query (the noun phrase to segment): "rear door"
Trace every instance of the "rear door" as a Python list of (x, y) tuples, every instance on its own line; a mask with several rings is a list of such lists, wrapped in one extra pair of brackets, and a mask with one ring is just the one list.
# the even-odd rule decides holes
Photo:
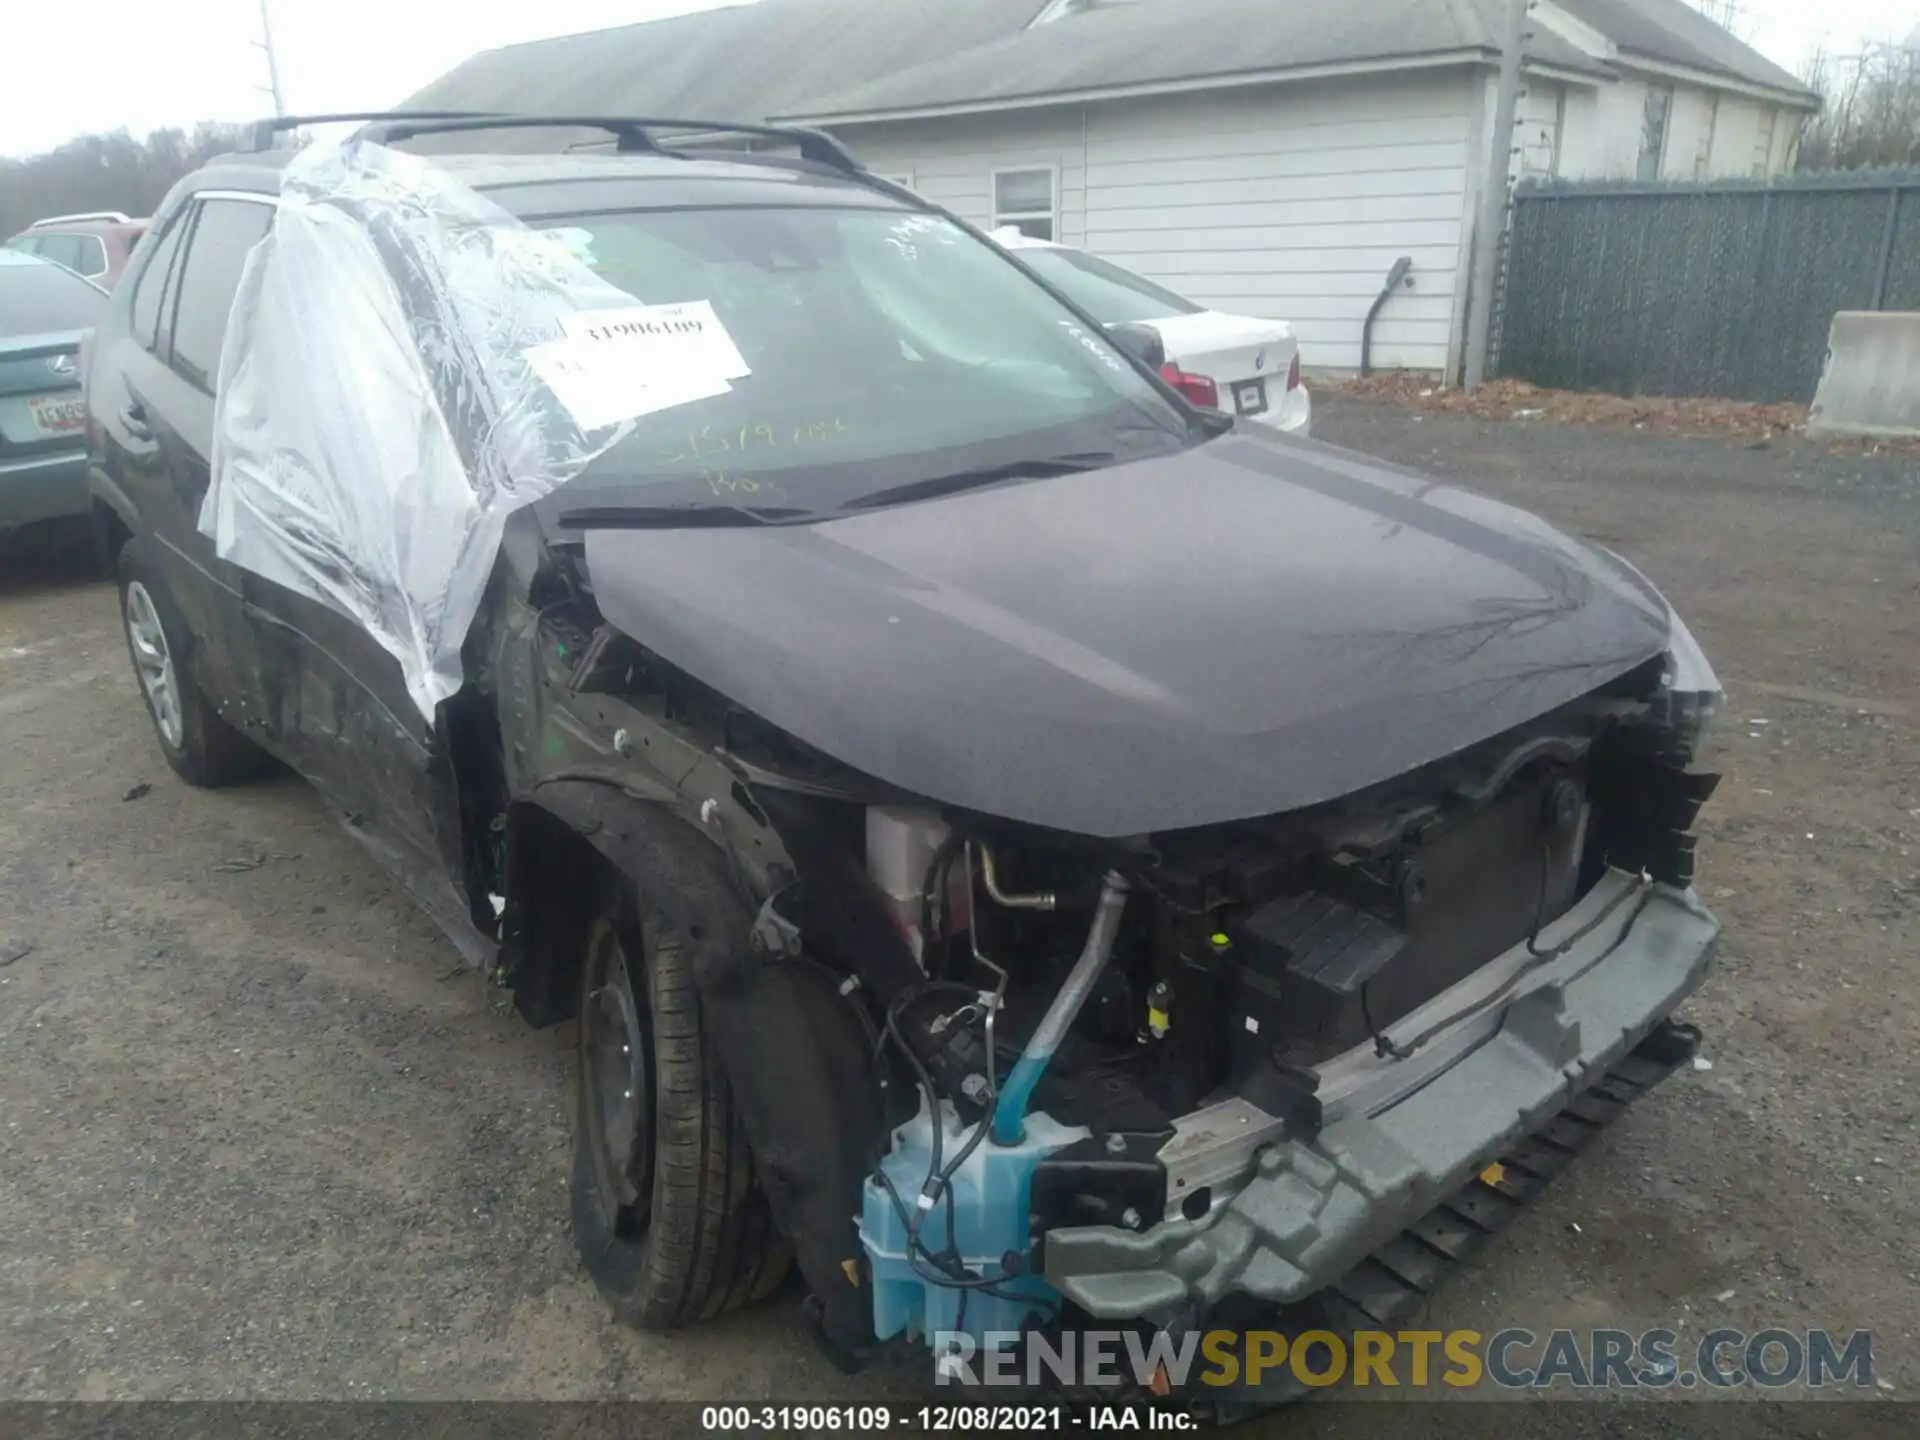
[(135, 506), (143, 531), (155, 542), (157, 564), (195, 640), (188, 664), (192, 678), (235, 724), (257, 739), (274, 738), (267, 688), (272, 679), (245, 615), (240, 571), (215, 555), (213, 542), (198, 530), (199, 509), (210, 479), (215, 383), (228, 312), (248, 253), (272, 224), (272, 197), (241, 192), (206, 192), (193, 197), (170, 218), (131, 279), (131, 304), (114, 306), (118, 322), (103, 337), (89, 403), (100, 434), (101, 467)]

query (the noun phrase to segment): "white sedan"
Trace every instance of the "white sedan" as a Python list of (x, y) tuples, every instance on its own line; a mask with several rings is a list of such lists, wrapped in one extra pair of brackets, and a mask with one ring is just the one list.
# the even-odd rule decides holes
[(1191, 401), (1299, 436), (1310, 433), (1311, 395), (1301, 381), (1297, 341), (1290, 324), (1210, 311), (1143, 277), (1079, 249), (1031, 237), (1010, 226), (993, 231), (992, 238), (1103, 324), (1147, 323), (1161, 335), (1168, 361), (1163, 376)]

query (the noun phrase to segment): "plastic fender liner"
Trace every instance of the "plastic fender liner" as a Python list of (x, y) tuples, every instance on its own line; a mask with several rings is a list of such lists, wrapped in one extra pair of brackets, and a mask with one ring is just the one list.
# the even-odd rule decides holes
[[(879, 1119), (867, 1068), (867, 1044), (856, 1017), (819, 970), (804, 963), (764, 957), (749, 945), (752, 912), (738, 895), (720, 847), (665, 806), (635, 798), (611, 784), (566, 780), (539, 785), (509, 811), (509, 883), (541, 873), (538, 854), (552, 844), (554, 822), (602, 855), (636, 886), (649, 933), (677, 935), (691, 958), (701, 1003), (702, 1026), (717, 1048), (777, 1225), (794, 1243), (797, 1260), (820, 1306), (817, 1323), (833, 1351), (851, 1357), (872, 1348), (871, 1297), (858, 1263), (863, 1254), (853, 1220)], [(508, 892), (508, 984), (541, 997), (568, 992), (577, 958), (542, 939), (543, 895)]]

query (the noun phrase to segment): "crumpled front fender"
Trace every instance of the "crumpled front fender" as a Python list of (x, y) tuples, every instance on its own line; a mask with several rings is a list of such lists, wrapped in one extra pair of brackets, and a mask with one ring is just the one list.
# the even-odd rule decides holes
[(851, 1008), (835, 993), (829, 973), (809, 961), (766, 954), (750, 943), (754, 914), (732, 874), (722, 845), (663, 803), (641, 799), (610, 783), (570, 779), (540, 784), (514, 803), (509, 812), (507, 980), (522, 1008), (554, 1007), (564, 995), (577, 1001), (579, 948), (560, 950), (574, 923), (555, 901), (579, 917), (592, 914), (584, 889), (607, 879), (581, 877), (576, 845), (588, 844), (636, 889), (646, 945), (677, 943), (691, 959), (699, 991), (702, 1035), (717, 1051), (776, 1223), (794, 1243), (797, 1259), (821, 1307), (821, 1328), (839, 1351), (856, 1354), (871, 1341), (871, 1304), (856, 1263), (861, 1252), (853, 1219), (878, 1117), (867, 1073), (867, 1041)]

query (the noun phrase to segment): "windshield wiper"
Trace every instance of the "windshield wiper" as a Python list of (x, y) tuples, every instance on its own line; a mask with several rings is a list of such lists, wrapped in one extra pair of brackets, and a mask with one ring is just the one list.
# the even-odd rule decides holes
[(1102, 469), (1119, 462), (1112, 452), (1087, 452), (1047, 458), (1019, 460), (1001, 465), (957, 472), (880, 490), (848, 502), (847, 509), (862, 509), (935, 498), (1008, 480), (1050, 478)]
[(557, 519), (562, 529), (658, 529), (745, 528), (794, 522), (819, 518), (814, 512), (791, 507), (748, 507), (729, 505), (698, 505), (678, 507), (603, 506), (563, 512)]

